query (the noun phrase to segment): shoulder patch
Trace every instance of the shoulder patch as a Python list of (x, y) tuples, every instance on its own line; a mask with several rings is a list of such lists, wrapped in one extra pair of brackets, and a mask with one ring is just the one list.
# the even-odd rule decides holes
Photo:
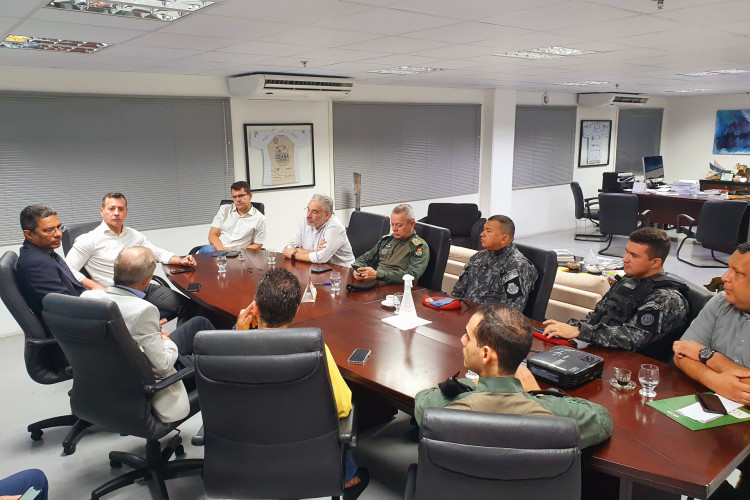
[(415, 256), (419, 257), (423, 255), (423, 251), (422, 248), (417, 248), (414, 253)]
[(411, 243), (415, 246), (419, 247), (420, 246), (424, 243), (424, 241), (417, 237), (415, 237), (411, 239)]

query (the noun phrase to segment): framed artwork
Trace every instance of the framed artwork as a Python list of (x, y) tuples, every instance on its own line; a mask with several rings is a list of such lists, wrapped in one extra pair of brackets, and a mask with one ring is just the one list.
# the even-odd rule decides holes
[(609, 164), (611, 130), (612, 120), (581, 120), (579, 148), (579, 167), (600, 166)]
[(750, 154), (750, 109), (743, 110), (717, 110), (713, 154)]
[(244, 124), (247, 179), (253, 192), (306, 187), (315, 186), (313, 123), (303, 123), (299, 124)]

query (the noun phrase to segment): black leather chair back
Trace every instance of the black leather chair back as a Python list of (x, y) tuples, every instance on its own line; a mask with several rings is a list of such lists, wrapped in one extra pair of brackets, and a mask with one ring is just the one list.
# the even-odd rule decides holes
[(599, 199), (599, 219), (600, 225), (599, 229), (602, 234), (613, 235), (624, 235), (628, 236), (638, 228), (638, 200), (637, 196), (633, 194), (613, 193), (600, 193), (598, 197)]
[[(68, 364), (60, 348), (45, 329), (41, 319), (36, 316), (25, 300), (17, 284), (15, 273), (15, 266), (18, 258), (15, 252), (9, 251), (0, 257), (0, 297), (7, 308), (22, 330), (26, 341), (24, 348), (24, 358), (26, 369), (29, 375), (35, 382), (43, 384), (53, 384), (72, 378), (64, 371)], [(52, 341), (46, 345), (35, 345), (29, 342), (30, 339), (43, 341), (47, 340)]]
[(373, 248), (380, 238), (384, 235), (388, 234), (390, 230), (390, 218), (385, 216), (368, 212), (358, 211), (354, 211), (351, 215), (347, 229), (347, 236), (352, 247), (353, 254), (355, 258), (360, 256)]
[(473, 500), (520, 499), (528, 498), (566, 500), (581, 499), (581, 460), (578, 425), (572, 418), (492, 414), (432, 408), (426, 410), (422, 423), (418, 465), (416, 475), (416, 499), (435, 500), (469, 498)]
[(579, 183), (574, 181), (570, 183), (570, 185), (573, 195), (574, 199), (575, 211), (575, 218), (578, 220), (584, 218), (584, 199), (581, 187), (580, 187)]
[(71, 406), (74, 414), (91, 423), (120, 433), (152, 439), (167, 432), (175, 425), (164, 424), (151, 414), (151, 396), (144, 392), (144, 384), (154, 384), (155, 380), (150, 364), (127, 329), (116, 303), (103, 299), (74, 297), (51, 293), (43, 299), (43, 317), (73, 368), (73, 386), (71, 394)]
[(744, 214), (748, 207), (748, 203), (743, 200), (712, 200), (704, 203), (701, 209), (696, 235), (696, 239), (707, 246), (722, 245), (739, 245), (740, 224)]
[[(260, 213), (265, 215), (264, 204), (265, 203), (257, 202), (251, 202), (251, 205), (257, 209)], [(224, 199), (220, 201), (220, 206), (227, 204), (232, 204), (234, 200), (230, 199)]]
[(546, 320), (546, 311), (556, 275), (558, 265), (556, 253), (551, 250), (546, 250), (519, 243), (514, 243), (518, 249), (536, 268), (538, 276), (523, 312), (528, 317), (535, 320), (542, 321)]
[(66, 255), (72, 247), (77, 237), (83, 234), (91, 231), (101, 224), (101, 220), (96, 221), (82, 223), (67, 225), (62, 233), (62, 245), (64, 254)]
[(417, 282), (417, 284), (431, 290), (442, 290), (442, 282), (450, 250), (451, 240), (450, 231), (445, 228), (417, 222), (415, 228), (417, 235), (426, 241), (429, 246), (430, 252), (430, 257), (428, 265), (424, 273)]
[(418, 221), (449, 229), (451, 236), (451, 244), (473, 249), (481, 249), (479, 237), (483, 229), (486, 219), (481, 217), (481, 212), (476, 204), (466, 203), (429, 203), (428, 208), (428, 215)]
[(328, 371), (322, 335), (318, 328), (296, 328), (247, 332), (229, 331), (198, 332), (194, 342), (196, 382), (200, 400), (204, 426), (205, 459), (203, 475), (206, 492), (212, 497), (231, 498), (303, 498), (340, 495), (343, 490), (342, 447), (339, 441), (339, 422)]

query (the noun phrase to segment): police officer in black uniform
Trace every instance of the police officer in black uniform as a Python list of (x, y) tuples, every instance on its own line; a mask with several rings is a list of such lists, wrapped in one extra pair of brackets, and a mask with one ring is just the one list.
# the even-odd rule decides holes
[(687, 285), (675, 276), (664, 272), (663, 263), (669, 252), (671, 243), (665, 231), (654, 228), (642, 228), (631, 233), (623, 262), (626, 276), (618, 281), (587, 316), (582, 320), (569, 320), (567, 324), (553, 320), (544, 321), (546, 335), (570, 339), (576, 338), (595, 345), (638, 352), (654, 357), (661, 357), (661, 352), (671, 346), (671, 342), (686, 329), (689, 309), (687, 298)]

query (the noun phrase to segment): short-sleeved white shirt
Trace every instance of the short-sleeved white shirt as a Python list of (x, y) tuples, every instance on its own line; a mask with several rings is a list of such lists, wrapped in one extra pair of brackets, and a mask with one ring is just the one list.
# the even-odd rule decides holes
[(220, 229), (220, 239), (224, 248), (241, 246), (245, 247), (251, 244), (264, 244), (266, 236), (266, 219), (264, 215), (253, 206), (244, 216), (239, 214), (234, 204), (226, 204), (221, 206), (211, 225), (212, 227)]

